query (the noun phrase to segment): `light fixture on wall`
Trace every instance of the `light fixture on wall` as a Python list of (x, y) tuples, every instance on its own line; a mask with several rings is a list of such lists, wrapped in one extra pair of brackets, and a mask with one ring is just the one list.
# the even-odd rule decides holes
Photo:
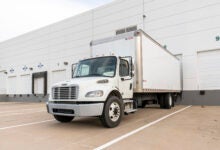
[(220, 36), (216, 36), (215, 39), (216, 37), (216, 41), (220, 41)]
[(31, 67), (28, 69), (32, 71), (34, 69)]
[(143, 18), (146, 18), (146, 15), (144, 13)]
[(8, 72), (4, 72), (4, 74), (8, 74)]
[(163, 49), (167, 49), (167, 45), (162, 46), (165, 48)]
[(40, 68), (42, 68), (44, 65), (41, 63), (39, 63), (37, 67)]
[(68, 65), (68, 62), (64, 62), (64, 65)]
[(22, 69), (24, 70), (22, 71), (25, 71), (29, 68), (25, 65)]
[(10, 69), (10, 73), (14, 73), (15, 70), (12, 68)]

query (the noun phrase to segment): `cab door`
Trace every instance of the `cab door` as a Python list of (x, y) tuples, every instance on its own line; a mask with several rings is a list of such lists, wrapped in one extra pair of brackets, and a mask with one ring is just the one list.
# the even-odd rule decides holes
[(123, 57), (125, 58), (120, 58), (119, 69), (119, 90), (121, 94), (123, 99), (128, 99), (133, 97), (133, 85), (132, 64), (131, 66), (132, 62), (132, 61), (131, 57)]

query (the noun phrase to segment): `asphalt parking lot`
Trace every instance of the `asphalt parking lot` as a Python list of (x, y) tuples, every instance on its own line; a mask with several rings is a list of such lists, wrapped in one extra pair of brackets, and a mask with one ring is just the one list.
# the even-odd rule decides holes
[(63, 124), (55, 121), (53, 117), (46, 112), (45, 103), (32, 103), (0, 102), (0, 150), (21, 150), (25, 149), (42, 150), (54, 149), (58, 150), (89, 149), (142, 149), (157, 149), (182, 149), (186, 150), (195, 149), (213, 149), (219, 149), (220, 145), (220, 107), (216, 106), (204, 106), (206, 107), (196, 106), (189, 107), (187, 106), (177, 106), (169, 110), (155, 108), (147, 108), (141, 109), (137, 112), (123, 117), (122, 123), (117, 128), (109, 129), (103, 127), (97, 118), (76, 118), (73, 122)]

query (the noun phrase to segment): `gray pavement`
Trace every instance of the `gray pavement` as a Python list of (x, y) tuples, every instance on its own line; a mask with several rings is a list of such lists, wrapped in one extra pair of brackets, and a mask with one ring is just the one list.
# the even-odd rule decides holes
[[(141, 109), (137, 112), (123, 117), (121, 124), (117, 128), (109, 129), (103, 127), (98, 119), (94, 117), (88, 118), (76, 118), (73, 122), (64, 124), (55, 121), (53, 117), (46, 112), (45, 103), (14, 103), (0, 102), (0, 150), (21, 150), (25, 149), (42, 150), (54, 149), (58, 150), (81, 149), (94, 149), (119, 137), (137, 129), (160, 118), (184, 108), (185, 106), (177, 106), (169, 110), (155, 108), (147, 108)], [(220, 107), (208, 107), (194, 106), (167, 118), (153, 125), (127, 137), (122, 140), (107, 147), (106, 149), (185, 149), (219, 149), (220, 145)]]

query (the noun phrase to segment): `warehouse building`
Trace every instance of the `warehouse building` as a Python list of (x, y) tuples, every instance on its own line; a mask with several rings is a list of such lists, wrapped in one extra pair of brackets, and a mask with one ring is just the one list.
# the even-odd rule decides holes
[(220, 10), (220, 2), (217, 0), (153, 0), (116, 0), (111, 3), (45, 27), (0, 43), (0, 100), (19, 101), (23, 100), (32, 101), (46, 100), (52, 84), (59, 81), (71, 79), (72, 65), (81, 59), (90, 57), (90, 41), (99, 39), (139, 29), (143, 30), (180, 59), (182, 64), (182, 84), (183, 88), (182, 99), (178, 102), (185, 104), (220, 105)]

